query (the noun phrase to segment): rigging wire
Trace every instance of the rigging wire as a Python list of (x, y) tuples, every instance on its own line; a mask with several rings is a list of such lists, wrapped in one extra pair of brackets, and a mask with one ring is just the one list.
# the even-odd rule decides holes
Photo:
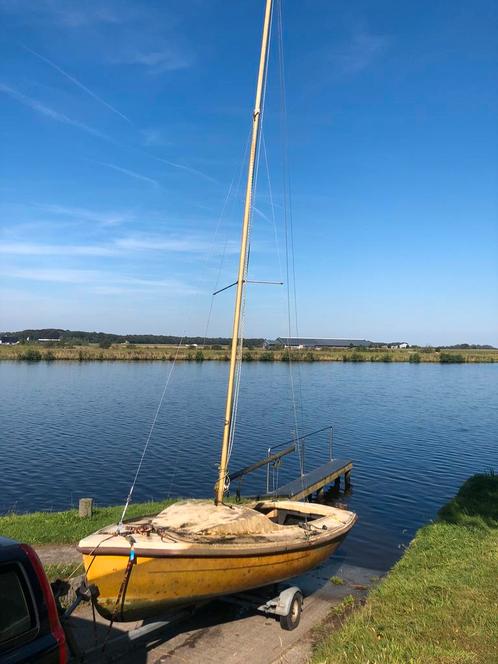
[[(211, 302), (205, 329), (204, 344), (205, 345), (213, 309), (215, 295), (219, 292), (218, 288), (223, 265), (225, 257), (226, 248), (228, 237), (225, 242), (225, 247), (220, 262), (216, 282), (214, 287), (215, 291), (211, 297)], [(239, 198), (243, 174), (244, 166), (246, 162), (250, 143), (251, 134), (251, 130), (249, 130), (243, 156), (240, 164), (238, 178), (237, 188), (234, 198), (237, 199)], [(240, 388), (240, 384), (241, 362), (237, 362), (236, 373), (235, 390), (237, 395)], [(230, 433), (228, 452), (228, 461), (229, 461), (233, 445), (234, 433), (233, 427)], [(236, 176), (234, 173), (232, 184)], [(245, 279), (247, 275), (247, 271), (244, 277)], [(240, 348), (240, 354), (243, 352)], [(224, 481), (227, 482), (227, 476)], [(243, 308), (245, 299), (244, 297)]]
[[(214, 287), (214, 291), (211, 296), (210, 305), (205, 328), (204, 339), (204, 346), (205, 346), (211, 321), (215, 296), (220, 292), (218, 288), (226, 254), (226, 250), (228, 242), (228, 234), (224, 244), (224, 248), (220, 259), (216, 281)], [(251, 134), (251, 130), (249, 129), (243, 154), (238, 171), (237, 187), (234, 196), (234, 200), (238, 199), (240, 195), (244, 166), (246, 163), (249, 149)], [(229, 198), (232, 191), (234, 182), (237, 175), (237, 170), (233, 176), (231, 184), (223, 205), (221, 213), (218, 222), (215, 234), (215, 239), (220, 227)], [(238, 363), (236, 374), (236, 388), (237, 394), (240, 384), (240, 373), (241, 369)], [(228, 460), (229, 460), (233, 444), (233, 433), (231, 432), (228, 451)], [(229, 484), (228, 474), (224, 482)], [(171, 490), (172, 479), (168, 493), (168, 498)]]
[[(250, 130), (248, 134), (242, 159), (238, 169), (238, 179), (237, 176), (237, 170), (235, 171), (221, 210), (213, 238), (213, 248), (212, 253), (214, 253), (214, 248), (216, 244), (216, 240), (223, 221), (228, 202), (233, 190), (234, 183), (237, 177), (237, 186), (233, 197), (235, 201), (239, 197), (243, 173), (243, 169), (248, 153), (250, 141)], [(226, 251), (228, 243), (228, 234), (227, 234), (220, 259), (217, 276), (211, 297), (210, 305), (206, 322), (204, 336), (204, 346), (205, 346), (211, 321), (215, 295), (219, 285), (222, 271), (226, 255)]]
[[(171, 475), (168, 489), (167, 494), (167, 498), (169, 499), (171, 494), (171, 490), (176, 477), (178, 466), (179, 456), (178, 451), (179, 449), (177, 445), (176, 449), (176, 453), (174, 455), (174, 464)], [(174, 362), (175, 362), (178, 355), (179, 349), (178, 347)], [(186, 333), (184, 332), (183, 338), (185, 338)]]
[[(288, 131), (287, 116), (285, 70), (283, 36), (282, 0), (279, 1), (277, 14), (278, 18), (278, 52), (281, 111), (282, 154), (284, 177), (284, 215), (286, 272), (287, 294), (288, 356), (289, 372), (296, 444), (298, 453), (301, 477), (304, 473), (304, 461), (303, 446), (299, 433), (299, 425), (296, 401), (296, 389), (293, 371), (290, 340), (292, 336), (292, 302), (294, 306), (294, 320), (296, 332), (296, 336), (299, 336), (295, 266), (294, 237), (290, 190), (290, 180), (288, 158)], [(302, 416), (302, 395), (300, 371), (298, 366), (299, 405)]]
[(128, 495), (126, 501), (119, 523), (118, 528), (122, 526), (129, 505), (131, 501), (132, 496), (137, 480), (139, 474), (152, 436), (162, 404), (174, 370), (181, 346), (186, 335), (183, 335), (178, 345), (175, 356), (166, 380), (155, 414), (146, 440), (139, 463)]
[(266, 173), (268, 184), (268, 189), (271, 212), (271, 218), (273, 227), (275, 246), (277, 257), (280, 280), (283, 283), (283, 274), (281, 257), (278, 239), (278, 234), (276, 222), (275, 204), (274, 203), (270, 174), (268, 156), (266, 147), (266, 143), (263, 130), (261, 134), (263, 152), (265, 160)]

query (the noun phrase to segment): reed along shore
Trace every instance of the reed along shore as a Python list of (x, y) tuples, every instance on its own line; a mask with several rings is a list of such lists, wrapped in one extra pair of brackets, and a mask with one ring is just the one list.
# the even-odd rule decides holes
[[(28, 343), (11, 346), (0, 344), (0, 360), (24, 361), (28, 362), (49, 361), (172, 361), (176, 358), (179, 361), (201, 362), (206, 361), (229, 362), (229, 349), (225, 347), (198, 347), (184, 346), (179, 349), (175, 346), (160, 344), (155, 345), (143, 344), (113, 344), (107, 347), (102, 347), (97, 344), (77, 345)], [(370, 348), (289, 349), (269, 350), (263, 348), (243, 349), (243, 361), (272, 362), (393, 362), (457, 364), (472, 363), (491, 363), (498, 362), (498, 349), (471, 349), (415, 348), (398, 349)]]

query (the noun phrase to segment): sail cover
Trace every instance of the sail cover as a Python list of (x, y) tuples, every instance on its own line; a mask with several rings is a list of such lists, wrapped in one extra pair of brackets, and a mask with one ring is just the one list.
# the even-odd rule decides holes
[(262, 513), (243, 505), (221, 505), (215, 506), (212, 502), (189, 500), (176, 502), (158, 514), (152, 521), (152, 525), (158, 528), (164, 528), (185, 535), (208, 535), (217, 536), (265, 534), (280, 530), (279, 526)]

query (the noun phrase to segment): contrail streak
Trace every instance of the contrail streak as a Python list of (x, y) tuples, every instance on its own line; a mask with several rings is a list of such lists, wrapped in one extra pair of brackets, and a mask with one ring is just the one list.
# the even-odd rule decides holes
[(74, 77), (64, 70), (51, 60), (23, 44), (20, 44), (24, 49), (50, 66), (90, 96), (129, 123), (133, 124), (129, 118), (118, 110), (115, 107), (108, 103), (79, 81)]
[(162, 162), (174, 168), (182, 170), (207, 180), (214, 183), (218, 183), (216, 179), (203, 172), (191, 167), (151, 155), (150, 156), (158, 161)]
[(109, 137), (95, 129), (85, 124), (70, 118), (64, 114), (57, 111), (49, 107), (35, 99), (28, 97), (17, 90), (7, 85), (0, 82), (0, 91), (8, 95), (19, 102), (31, 108), (37, 112), (58, 122), (76, 127), (102, 139), (112, 141)]
[(136, 179), (150, 183), (157, 187), (159, 186), (159, 183), (153, 179), (131, 170), (118, 166), (114, 164), (103, 162), (96, 162), (101, 165)]

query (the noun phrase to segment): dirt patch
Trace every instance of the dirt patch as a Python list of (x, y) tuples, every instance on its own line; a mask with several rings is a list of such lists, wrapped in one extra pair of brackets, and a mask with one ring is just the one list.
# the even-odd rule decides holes
[(79, 563), (82, 559), (81, 555), (76, 549), (75, 545), (55, 545), (50, 544), (46, 545), (38, 545), (34, 547), (43, 565), (57, 565), (71, 563)]

